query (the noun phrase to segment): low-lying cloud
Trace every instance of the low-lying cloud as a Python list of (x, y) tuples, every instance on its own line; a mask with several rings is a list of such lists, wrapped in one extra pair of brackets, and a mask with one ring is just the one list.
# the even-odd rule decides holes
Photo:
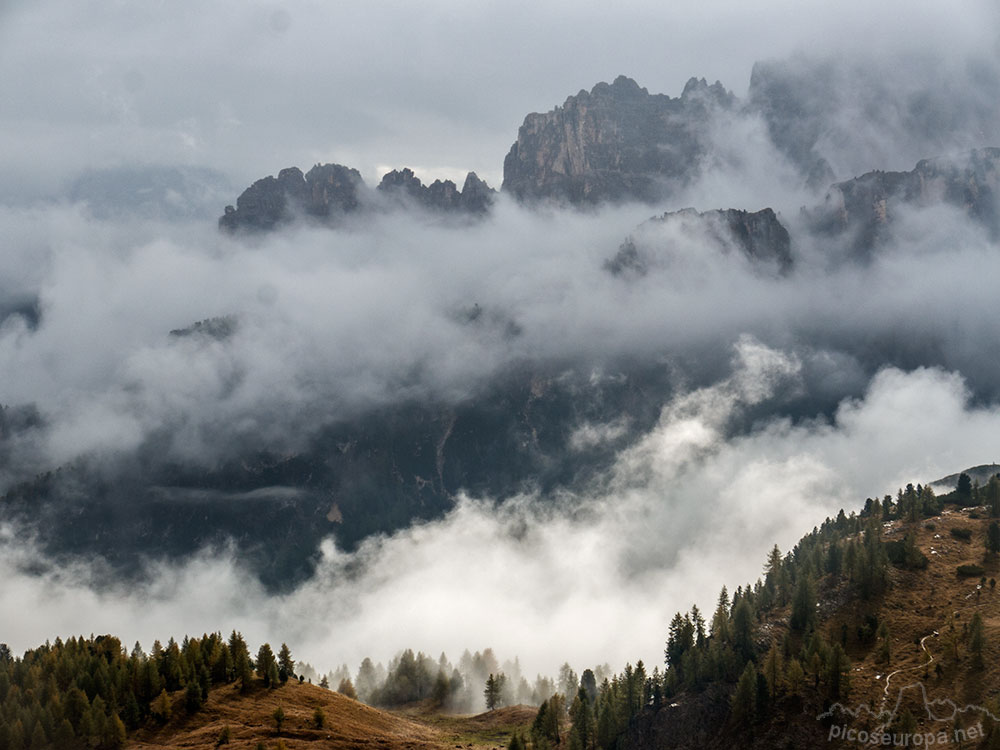
[[(621, 360), (663, 361), (683, 384), (702, 385), (724, 375), (728, 349), (745, 333), (801, 358), (805, 393), (829, 404), (858, 393), (880, 365), (939, 366), (963, 373), (977, 397), (994, 397), (1000, 385), (990, 354), (1000, 342), (990, 321), (999, 304), (990, 280), (1000, 275), (1000, 254), (982, 231), (958, 210), (944, 207), (897, 215), (894, 243), (880, 249), (868, 265), (846, 261), (834, 243), (811, 239), (790, 216), (796, 266), (788, 278), (762, 271), (738, 252), (720, 253), (702, 235), (662, 225), (640, 235), (659, 261), (644, 278), (615, 278), (602, 265), (651, 210), (645, 206), (608, 209), (592, 214), (526, 211), (502, 200), (491, 219), (460, 228), (405, 213), (377, 218), (371, 226), (334, 231), (305, 227), (248, 241), (226, 237), (202, 223), (100, 221), (75, 206), (3, 210), (0, 225), (19, 241), (3, 259), (11, 295), (38, 296), (42, 321), (33, 331), (21, 317), (11, 317), (0, 330), (0, 365), (7, 374), (0, 399), (9, 405), (36, 404), (49, 427), (30, 436), (39, 455), (32, 466), (58, 465), (82, 454), (130, 450), (154, 433), (172, 435), (171, 448), (179, 457), (211, 461), (230, 446), (296, 450), (323, 424), (408, 400), (454, 402), (475, 396), (489, 380), (516, 361), (613, 372)], [(234, 314), (234, 332), (226, 338), (168, 335), (198, 320)]]
[(745, 337), (736, 346), (731, 375), (716, 384), (681, 394), (665, 405), (658, 425), (638, 443), (621, 454), (606, 484), (590, 494), (560, 497), (555, 503), (526, 495), (499, 504), (492, 498), (462, 498), (445, 518), (366, 542), (352, 555), (326, 544), (316, 576), (287, 595), (272, 597), (226, 556), (204, 556), (178, 565), (162, 565), (145, 585), (94, 589), (91, 568), (46, 564), (23, 540), (2, 534), (0, 609), (22, 613), (4, 627), (4, 636), (16, 650), (57, 635), (109, 631), (150, 646), (152, 639), (208, 630), (240, 629), (253, 641), (289, 642), (298, 656), (325, 670), (345, 661), (355, 668), (364, 655), (386, 660), (405, 646), (457, 657), (462, 649), (491, 646), (504, 655), (518, 654), (527, 673), (552, 672), (566, 659), (578, 669), (608, 661), (615, 667), (642, 657), (650, 666), (660, 663), (667, 624), (673, 612), (695, 603), (709, 612), (719, 588), (755, 581), (768, 548), (776, 542), (785, 551), (806, 531), (842, 508), (859, 510), (866, 496), (878, 496), (910, 481), (929, 481), (958, 468), (996, 458), (983, 453), (1000, 429), (1000, 409), (973, 405), (961, 376), (938, 369), (881, 370), (860, 398), (843, 400), (832, 419), (798, 423), (777, 417), (740, 436), (726, 437), (726, 423), (737, 413), (765, 402), (803, 372), (796, 356)]

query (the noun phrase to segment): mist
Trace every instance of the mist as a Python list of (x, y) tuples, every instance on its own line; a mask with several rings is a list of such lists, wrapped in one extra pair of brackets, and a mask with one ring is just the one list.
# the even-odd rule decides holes
[(683, 394), (665, 405), (657, 428), (621, 456), (607, 486), (587, 496), (565, 496), (555, 505), (524, 495), (498, 505), (493, 498), (461, 498), (448, 517), (366, 542), (356, 554), (346, 554), (327, 543), (316, 577), (286, 596), (268, 596), (250, 574), (224, 556), (205, 556), (180, 564), (162, 565), (146, 584), (94, 589), (94, 571), (87, 566), (53, 565), (9, 533), (3, 534), (3, 610), (23, 612), (3, 633), (16, 650), (60, 634), (112, 631), (128, 643), (203, 631), (241, 629), (251, 642), (294, 643), (296, 657), (327, 670), (345, 661), (355, 669), (365, 655), (384, 661), (406, 647), (457, 657), (463, 648), (493, 647), (500, 655), (518, 654), (526, 674), (554, 673), (565, 659), (577, 668), (642, 659), (650, 666), (660, 663), (667, 625), (674, 611), (695, 605), (710, 612), (720, 586), (734, 587), (755, 581), (772, 543), (787, 551), (805, 532), (842, 508), (859, 510), (866, 496), (881, 496), (910, 481), (930, 481), (953, 468), (989, 458), (981, 453), (1000, 427), (1000, 409), (973, 406), (961, 377), (936, 369), (880, 371), (860, 398), (844, 400), (832, 419), (800, 423), (778, 418), (741, 437), (726, 439), (725, 424), (735, 413), (772, 399), (781, 386), (802, 377), (800, 360), (744, 337), (733, 352), (733, 373), (717, 384)]
[[(744, 105), (713, 121), (700, 174), (660, 204), (603, 206), (588, 211), (519, 205), (503, 194), (482, 222), (455, 222), (411, 209), (365, 216), (333, 229), (298, 222), (279, 232), (249, 236), (218, 232), (216, 218), (249, 182), (288, 165), (335, 161), (359, 168), (370, 186), (390, 167), (412, 166), (424, 180), (476, 171), (499, 189), (502, 159), (526, 113), (548, 110), (582, 88), (625, 72), (651, 91), (677, 96), (690, 76), (717, 78), (743, 99), (755, 61), (792, 66), (815, 91), (817, 131), (807, 145), (843, 180), (872, 169), (911, 169), (917, 160), (999, 143), (996, 3), (968, 2), (959, 13), (934, 3), (860, 4), (794, 10), (776, 2), (753, 7), (629, 3), (609, 18), (606, 7), (557, 3), (479, 9), (442, 2), (419, 8), (220, 2), (201, 7), (130, 8), (51, 1), (7, 4), (0, 12), (0, 185), (0, 428), (0, 491), (80, 462), (113, 465), (141, 452), (205, 470), (258, 451), (295, 456), (328, 426), (414, 403), (453, 406), (490, 398), (491, 387), (512, 372), (601, 382), (639, 365), (662, 372), (669, 388), (647, 394), (659, 419), (640, 430), (625, 417), (571, 424), (567, 451), (614, 445), (613, 462), (582, 485), (478, 495), (460, 491), (445, 515), (365, 540), (350, 550), (323, 540), (312, 576), (278, 594), (263, 584), (232, 539), (181, 560), (150, 553), (140, 574), (125, 581), (99, 556), (52, 556), (31, 525), (0, 519), (0, 638), (19, 651), (60, 635), (112, 632), (126, 643), (237, 629), (252, 643), (285, 643), (320, 671), (412, 648), (457, 659), (464, 649), (494, 648), (503, 659), (518, 655), (527, 676), (638, 660), (658, 665), (671, 616), (694, 605), (711, 612), (719, 589), (754, 582), (773, 543), (785, 551), (823, 519), (905, 486), (993, 461), (1000, 420), (998, 253), (996, 240), (957, 207), (899, 208), (888, 241), (861, 263), (840, 240), (812, 236), (800, 208), (820, 204), (826, 186), (806, 186), (796, 161), (774, 144), (764, 114)], [(791, 235), (794, 264), (787, 274), (755, 261), (700, 228), (644, 221), (687, 206), (775, 210)], [(645, 256), (647, 274), (615, 276), (604, 267), (629, 237)], [(204, 492), (203, 503), (243, 502), (251, 493)], [(225, 320), (220, 336), (187, 331), (196, 321)], [(914, 125), (912, 112), (938, 113), (938, 129)]]
[[(408, 400), (455, 402), (474, 397), (494, 377), (516, 362), (615, 373), (621, 359), (663, 362), (678, 384), (702, 385), (724, 375), (729, 350), (745, 333), (801, 358), (805, 392), (829, 403), (860, 393), (880, 366), (934, 366), (962, 373), (978, 398), (991, 398), (1000, 384), (988, 353), (999, 343), (988, 313), (998, 308), (991, 282), (1000, 269), (994, 244), (959, 211), (942, 207), (903, 217), (896, 225), (897, 242), (881, 250), (870, 264), (845, 263), (833, 243), (823, 244), (801, 234), (791, 278), (768, 272), (735, 251), (718, 252), (705, 236), (668, 225), (635, 226), (650, 214), (647, 206), (606, 209), (596, 213), (533, 212), (502, 201), (490, 220), (461, 228), (404, 213), (381, 218), (372, 227), (333, 231), (303, 227), (246, 244), (198, 224), (107, 222), (88, 217), (79, 205), (5, 211), (0, 220), (15, 235), (29, 225), (42, 228), (27, 240), (37, 263), (24, 264), (20, 252), (8, 255), (9, 283), (40, 300), (41, 322), (33, 331), (20, 316), (9, 317), (0, 336), (0, 365), (6, 373), (3, 402), (38, 406), (47, 427), (24, 434), (22, 451), (36, 451), (30, 466), (60, 466), (78, 456), (134, 450), (153, 434), (168, 434), (170, 456), (209, 463), (237, 448), (296, 450), (323, 424)], [(641, 279), (617, 278), (601, 265), (630, 234), (651, 254), (652, 271)], [(225, 339), (167, 335), (200, 319), (235, 315), (235, 331)], [(484, 314), (470, 321), (467, 312), (478, 305)]]

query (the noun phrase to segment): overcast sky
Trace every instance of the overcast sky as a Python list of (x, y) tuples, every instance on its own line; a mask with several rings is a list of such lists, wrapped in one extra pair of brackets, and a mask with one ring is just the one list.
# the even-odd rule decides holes
[(103, 0), (6, 0), (0, 6), (0, 159), (4, 194), (45, 192), (83, 167), (136, 163), (203, 164), (226, 172), (240, 186), (283, 167), (333, 161), (359, 168), (370, 182), (387, 168), (410, 165), (425, 175), (457, 176), (474, 169), (499, 188), (503, 158), (527, 112), (547, 111), (581, 89), (626, 73), (653, 92), (677, 96), (690, 76), (718, 79), (740, 96), (746, 92), (753, 61), (805, 51), (811, 54), (916, 51), (951, 60), (965, 53), (996, 55), (999, 9), (992, 0), (943, 3), (932, 0), (847, 0), (837, 3), (785, 0), (749, 3), (726, 0), (629, 0), (619, 3), (581, 1), (425, 2), (310, 1), (110, 2)]

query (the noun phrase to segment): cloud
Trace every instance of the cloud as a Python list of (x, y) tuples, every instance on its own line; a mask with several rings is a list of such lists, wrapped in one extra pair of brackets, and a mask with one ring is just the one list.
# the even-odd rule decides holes
[[(1000, 343), (988, 322), (999, 306), (991, 284), (1000, 260), (991, 241), (956, 208), (898, 212), (893, 241), (865, 266), (845, 262), (835, 244), (812, 239), (790, 218), (796, 267), (788, 279), (759, 272), (737, 252), (721, 253), (694, 228), (679, 232), (669, 224), (634, 233), (650, 209), (632, 205), (589, 213), (528, 211), (502, 200), (491, 218), (477, 225), (453, 225), (402, 212), (338, 231), (301, 227), (249, 241), (227, 237), (197, 220), (97, 219), (77, 205), (0, 210), (0, 227), (14, 240), (1, 260), (11, 298), (39, 298), (42, 320), (35, 331), (14, 319), (0, 331), (0, 364), (8, 374), (0, 394), (3, 404), (37, 404), (48, 425), (35, 465), (60, 465), (82, 454), (132, 450), (153, 434), (169, 436), (176, 457), (210, 463), (223, 451), (257, 447), (295, 452), (323, 425), (410, 400), (454, 403), (474, 397), (513, 364), (614, 374), (628, 362), (664, 362), (676, 383), (702, 386), (726, 374), (728, 349), (745, 334), (800, 358), (803, 384), (783, 393), (784, 405), (814, 399), (805, 410), (827, 410), (845, 396), (858, 395), (879, 366), (937, 366), (961, 372), (978, 398), (994, 398), (1000, 385), (987, 352)], [(613, 277), (601, 265), (630, 233), (652, 253), (669, 259), (638, 280)], [(236, 332), (225, 340), (167, 335), (200, 319), (236, 314)]]
[(5, 636), (17, 650), (57, 635), (110, 631), (149, 647), (153, 638), (237, 627), (253, 641), (289, 642), (298, 656), (325, 670), (345, 661), (355, 667), (366, 654), (384, 660), (406, 647), (457, 657), (462, 649), (491, 646), (504, 656), (519, 654), (527, 672), (554, 672), (564, 659), (579, 669), (608, 661), (618, 668), (627, 660), (659, 664), (669, 617), (695, 603), (710, 612), (720, 585), (734, 587), (756, 579), (768, 548), (776, 542), (785, 551), (807, 530), (840, 509), (860, 509), (866, 496), (887, 493), (909, 481), (928, 481), (958, 468), (994, 458), (981, 453), (1000, 427), (1000, 410), (971, 405), (968, 390), (959, 375), (935, 369), (881, 370), (861, 398), (844, 400), (832, 419), (800, 422), (774, 417), (743, 436), (727, 436), (726, 424), (734, 414), (774, 397), (782, 383), (802, 377), (797, 357), (744, 338), (737, 347), (731, 376), (713, 385), (680, 394), (664, 407), (659, 424), (637, 444), (621, 453), (608, 485), (587, 494), (553, 500), (523, 495), (499, 504), (488, 498), (463, 498), (445, 518), (367, 541), (352, 555), (325, 544), (317, 575), (287, 595), (271, 597), (227, 556), (201, 556), (181, 564), (160, 566), (144, 585), (97, 587), (91, 568), (48, 563), (10, 533), (2, 535), (0, 605), (24, 613), (8, 625)]
[[(286, 165), (336, 161), (359, 167), (373, 184), (377, 165), (420, 164), (428, 177), (472, 168), (498, 186), (501, 161), (527, 111), (548, 109), (579, 89), (627, 72), (650, 90), (678, 94), (689, 75), (718, 78), (742, 95), (753, 61), (805, 48), (820, 58), (838, 51), (883, 71), (913, 59), (946, 61), (929, 79), (921, 66), (885, 77), (903, 98), (944, 91), (972, 112), (995, 83), (997, 6), (983, 0), (955, 10), (931, 2), (833, 5), (700, 3), (603, 5), (556, 2), (495, 5), (223, 2), (154, 7), (51, 1), (6, 4), (0, 14), (0, 297), (0, 302), (39, 299), (40, 325), (13, 314), (0, 325), (0, 403), (38, 406), (41, 426), (5, 437), (4, 485), (86, 455), (125, 455), (156, 435), (167, 457), (208, 464), (249, 447), (294, 453), (324, 424), (413, 400), (453, 403), (478, 396), (495, 377), (518, 365), (613, 377), (636, 360), (670, 372), (659, 424), (620, 453), (615, 468), (588, 488), (547, 497), (463, 498), (445, 518), (367, 541), (351, 555), (326, 544), (317, 575), (287, 595), (269, 596), (232, 553), (154, 564), (145, 582), (111, 586), (98, 566), (49, 561), (7, 528), (0, 539), (0, 610), (21, 613), (4, 634), (17, 649), (76, 631), (114, 631), (129, 640), (238, 628), (254, 640), (286, 640), (318, 667), (389, 655), (403, 646), (451, 652), (490, 645), (550, 673), (565, 658), (577, 666), (639, 658), (658, 664), (669, 615), (695, 601), (709, 610), (718, 587), (752, 580), (771, 543), (786, 548), (825, 516), (909, 481), (925, 481), (996, 457), (982, 454), (997, 432), (997, 247), (956, 208), (899, 211), (890, 243), (865, 266), (846, 262), (842, 247), (804, 235), (798, 208), (809, 202), (757, 116), (740, 114), (714, 124), (705, 175), (665, 208), (776, 208), (792, 233), (797, 265), (787, 279), (761, 274), (735, 254), (712, 254), (699, 232), (642, 238), (671, 261), (630, 282), (607, 274), (601, 265), (653, 210), (629, 205), (584, 213), (525, 210), (502, 199), (488, 221), (461, 227), (403, 212), (330, 232), (304, 226), (252, 239), (223, 237), (186, 194), (169, 194), (183, 212), (106, 213), (60, 198), (87, 167), (213, 166), (240, 186)], [(896, 138), (897, 118), (872, 128), (864, 110), (839, 107), (817, 144), (839, 171), (910, 166), (925, 141)], [(237, 317), (229, 338), (170, 337), (169, 331), (223, 314)], [(577, 424), (571, 448), (616, 441), (630, 424)], [(849, 104), (839, 88), (818, 95)]]
[(960, 12), (933, 2), (761, 3), (743, 7), (724, 0), (674, 3), (669, 9), (648, 0), (635, 0), (615, 6), (561, 2), (467, 5), (448, 0), (415, 6), (403, 3), (247, 3), (223, 0), (195, 5), (133, 6), (49, 0), (36, 3), (6, 3), (0, 28), (0, 96), (7, 105), (0, 117), (0, 160), (5, 166), (1, 196), (45, 195), (83, 168), (140, 163), (202, 165), (221, 169), (240, 185), (289, 165), (334, 161), (358, 167), (370, 182), (377, 164), (473, 169), (497, 186), (504, 156), (527, 112), (547, 110), (582, 88), (626, 73), (651, 90), (678, 96), (689, 76), (717, 79), (742, 96), (754, 61), (805, 50), (819, 57), (832, 54), (863, 60), (877, 53), (897, 66), (902, 51), (919, 49), (931, 60), (996, 59), (997, 7), (987, 0), (964, 3)]

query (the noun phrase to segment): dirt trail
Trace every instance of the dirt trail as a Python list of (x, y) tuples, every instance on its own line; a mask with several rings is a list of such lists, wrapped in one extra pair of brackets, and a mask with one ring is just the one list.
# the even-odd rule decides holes
[[(939, 630), (934, 630), (933, 632), (922, 637), (920, 641), (920, 646), (922, 650), (928, 657), (927, 661), (917, 665), (898, 669), (885, 676), (886, 684), (883, 691), (882, 707), (884, 708), (886, 702), (889, 696), (889, 692), (892, 678), (899, 674), (925, 668), (935, 661), (935, 657), (927, 647), (926, 644), (927, 639), (939, 636)], [(952, 611), (952, 619), (960, 612), (972, 609), (978, 609), (986, 604), (978, 600), (977, 603), (964, 607)], [(965, 597), (967, 601), (978, 593), (982, 588), (980, 583), (972, 592)]]

